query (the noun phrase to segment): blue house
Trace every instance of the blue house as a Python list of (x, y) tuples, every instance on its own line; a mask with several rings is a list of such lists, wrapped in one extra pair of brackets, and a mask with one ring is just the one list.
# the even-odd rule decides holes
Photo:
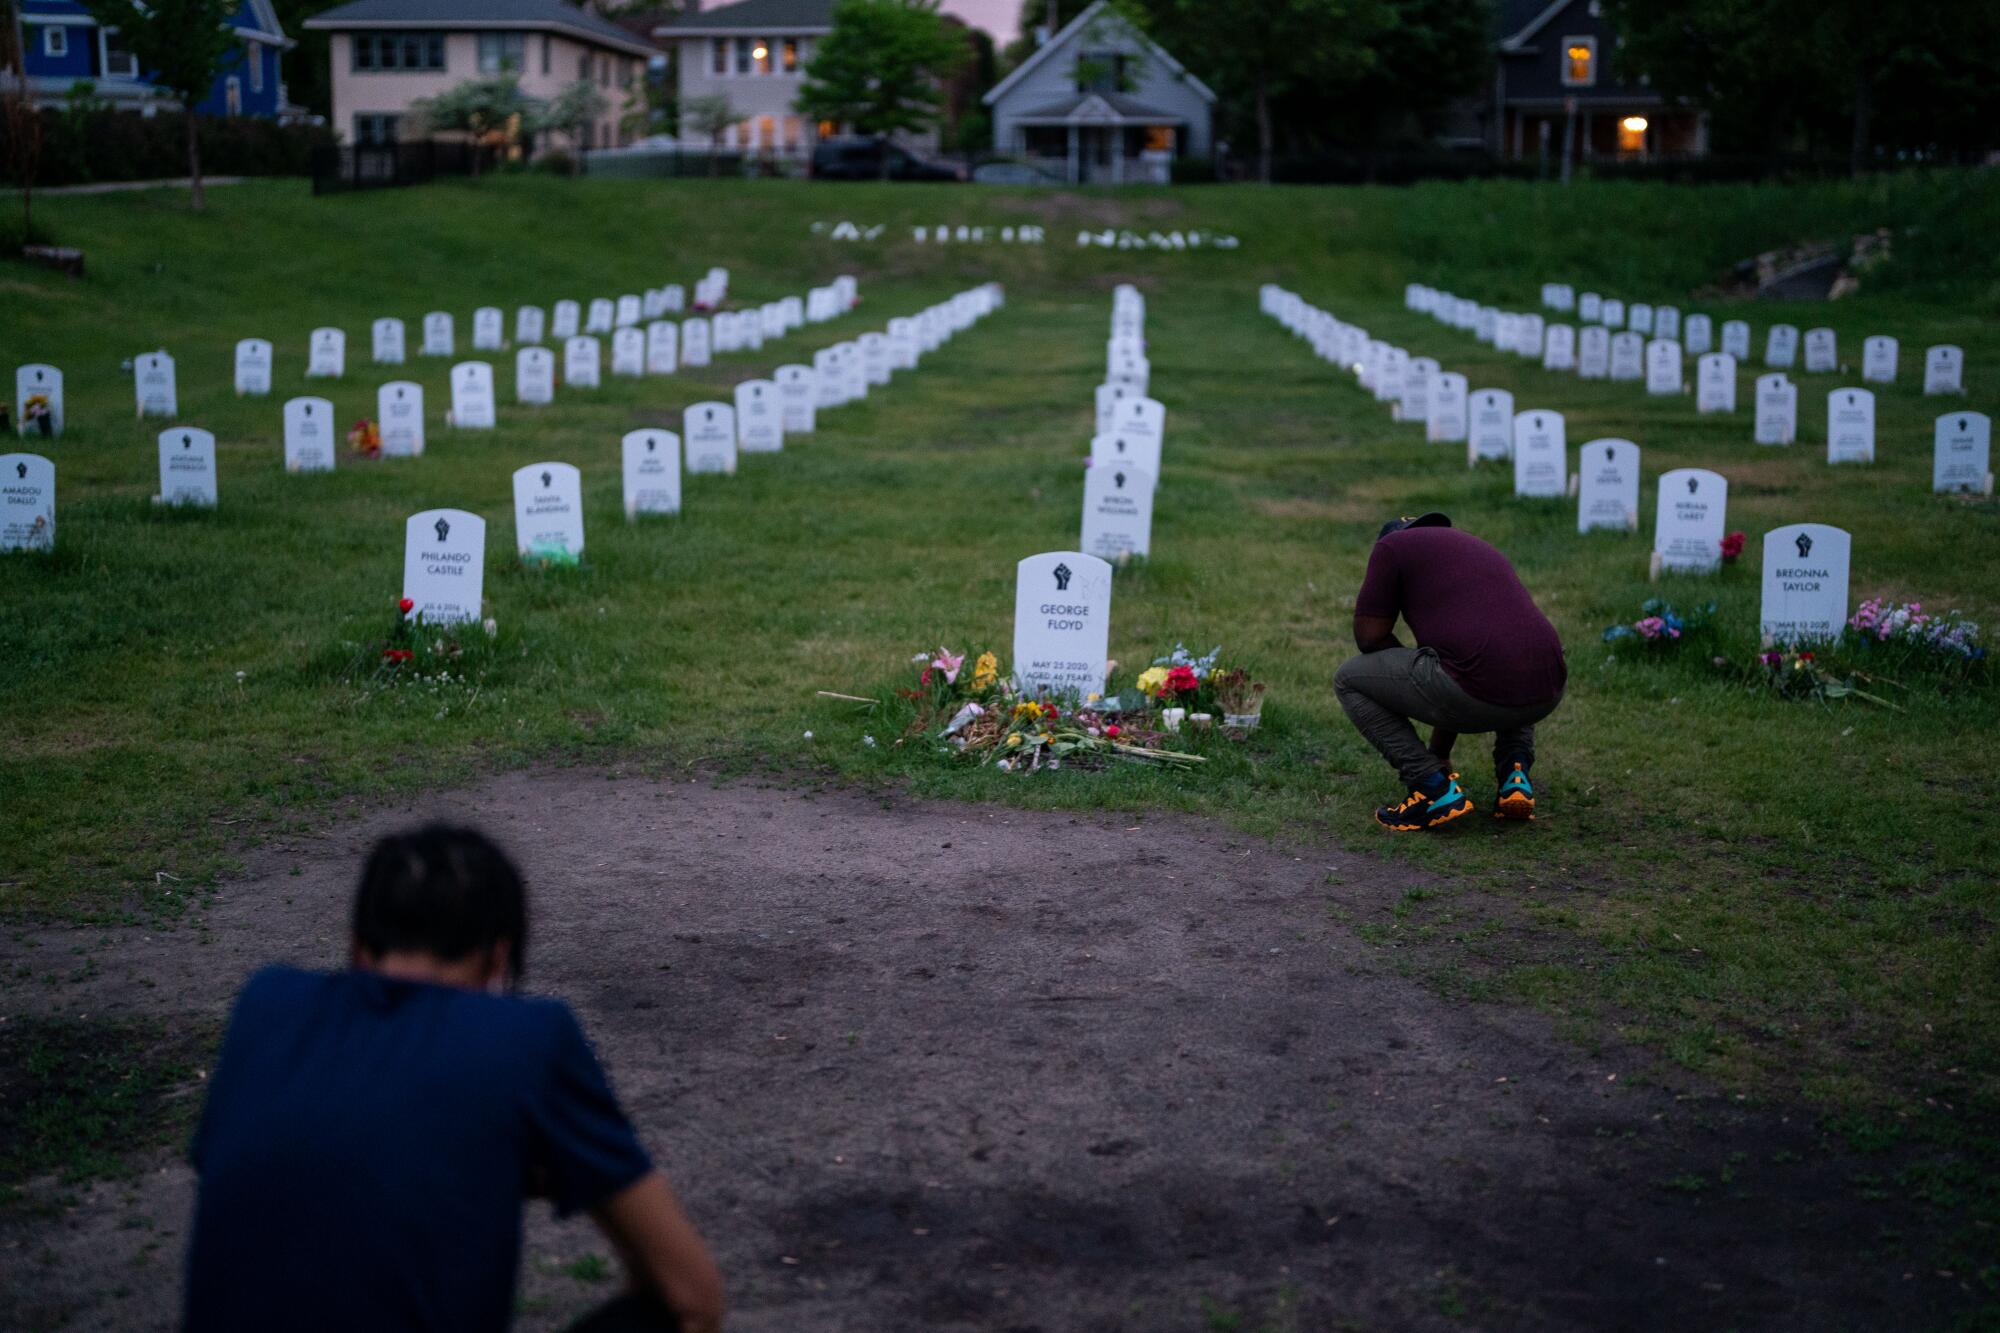
[[(115, 28), (104, 27), (77, 0), (19, 0), (25, 74), (32, 99), (37, 105), (60, 105), (78, 83), (89, 83), (96, 98), (117, 106), (147, 112), (173, 106), (172, 95), (150, 83)], [(208, 95), (195, 107), (199, 115), (273, 117), (289, 112), (279, 57), (295, 44), (284, 32), (268, 0), (243, 0), (228, 23), (236, 41)]]

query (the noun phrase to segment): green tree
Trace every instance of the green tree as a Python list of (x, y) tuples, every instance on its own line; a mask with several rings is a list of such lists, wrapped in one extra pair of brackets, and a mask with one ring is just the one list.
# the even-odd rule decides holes
[[(815, 120), (845, 122), (862, 134), (887, 137), (897, 131), (917, 131), (937, 124), (944, 101), (941, 84), (953, 75), (970, 50), (962, 35), (940, 19), (936, 0), (836, 0), (830, 34), (819, 42), (797, 99), (798, 110)], [(890, 153), (882, 153), (881, 174), (886, 180), (890, 167)]]
[(716, 171), (721, 135), (731, 125), (737, 122), (740, 117), (725, 94), (711, 94), (692, 97), (681, 104), (679, 110), (680, 125), (688, 132), (706, 136), (710, 145), (709, 164), (710, 175)]
[(472, 172), (478, 175), (480, 144), (491, 135), (503, 131), (518, 117), (527, 118), (536, 108), (520, 90), (518, 76), (508, 73), (485, 78), (466, 80), (430, 98), (418, 99), (411, 104), (411, 113), (419, 128), (426, 132), (454, 132), (467, 134), (473, 142)]
[(204, 205), (197, 124), (193, 107), (211, 91), (226, 56), (234, 49), (237, 40), (228, 25), (237, 7), (237, 0), (100, 0), (85, 0), (86, 8), (102, 27), (116, 27), (139, 67), (154, 85), (167, 90), (180, 102), (185, 118), (192, 209), (200, 212)]
[(599, 119), (609, 108), (609, 100), (589, 79), (580, 79), (568, 85), (550, 101), (535, 108), (526, 118), (527, 125), (535, 131), (561, 134), (569, 140), (573, 153), (580, 155), (584, 130)]

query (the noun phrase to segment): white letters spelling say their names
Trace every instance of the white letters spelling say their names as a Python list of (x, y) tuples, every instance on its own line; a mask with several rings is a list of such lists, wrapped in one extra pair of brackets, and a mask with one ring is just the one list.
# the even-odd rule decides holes
[(485, 521), (477, 515), (457, 509), (434, 509), (412, 515), (407, 521), (402, 596), (415, 604), (408, 616), (429, 626), (479, 621), (481, 616), (485, 546)]
[(1086, 697), (1104, 691), (1112, 588), (1112, 567), (1099, 557), (1080, 552), (1050, 552), (1028, 557), (1018, 562), (1013, 652), (1016, 685), (1026, 695), (1075, 693)]
[(737, 433), (734, 408), (726, 403), (709, 401), (692, 404), (684, 410), (682, 435), (685, 451), (686, 469), (689, 474), (733, 474), (737, 469)]
[(378, 389), (378, 417), (382, 454), (386, 457), (421, 457), (425, 447), (422, 385), (407, 381), (391, 381)]
[(1112, 464), (1107, 466), (1095, 464), (1086, 473), (1083, 503), (1081, 544), (1088, 553), (1109, 561), (1120, 561), (1128, 557), (1148, 555), (1155, 483), (1152, 475), (1141, 467)]
[(1514, 444), (1515, 496), (1520, 497), (1562, 497), (1567, 491), (1566, 445), (1564, 419), (1560, 413), (1536, 409), (1517, 413), (1514, 422)]
[(1663, 570), (1682, 573), (1712, 573), (1721, 566), (1721, 543), (1726, 533), (1727, 479), (1712, 471), (1696, 468), (1670, 470), (1659, 478), (1654, 549)]
[(1621, 439), (1596, 439), (1580, 447), (1578, 466), (1579, 487), (1578, 533), (1596, 530), (1633, 531), (1638, 525), (1640, 450), (1632, 441)]
[(272, 345), (267, 339), (247, 338), (239, 341), (236, 346), (234, 374), (234, 389), (239, 396), (264, 396), (271, 391), (272, 369)]
[(159, 498), (164, 504), (214, 507), (218, 500), (214, 437), (209, 431), (191, 427), (172, 427), (158, 436), (160, 487)]
[(307, 472), (330, 471), (335, 468), (335, 424), (332, 404), (324, 398), (307, 396), (287, 400), (283, 412), (284, 437), (283, 446), (285, 467), (288, 472)]
[(518, 554), (525, 558), (581, 557), (584, 547), (580, 476), (574, 465), (558, 462), (545, 462), (521, 467), (513, 475)]
[(0, 552), (23, 550), (46, 551), (53, 549), (55, 514), (55, 471), (53, 463), (45, 457), (29, 453), (0, 454)]
[(1934, 441), (1934, 490), (1938, 492), (1961, 492), (1983, 493), (1989, 490), (1992, 476), (1990, 456), (1991, 422), (1986, 415), (1974, 411), (1941, 416), (1936, 421)]
[(178, 414), (175, 368), (174, 358), (162, 350), (134, 358), (134, 378), (138, 416), (173, 416)]
[(492, 429), (496, 423), (496, 410), (491, 365), (485, 362), (469, 361), (454, 365), (451, 374), (451, 426), (460, 429)]
[(629, 431), (622, 440), (624, 506), (628, 521), (642, 514), (677, 514), (681, 507), (681, 442), (675, 432), (652, 428)]
[(1764, 538), (1761, 632), (1765, 640), (1782, 646), (1838, 638), (1847, 620), (1851, 539), (1847, 531), (1824, 524), (1802, 523), (1770, 530)]

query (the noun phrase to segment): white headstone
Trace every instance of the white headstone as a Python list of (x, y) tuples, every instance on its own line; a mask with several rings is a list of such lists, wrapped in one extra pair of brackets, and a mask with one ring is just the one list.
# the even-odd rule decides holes
[(307, 377), (341, 378), (344, 374), (345, 335), (341, 329), (330, 327), (314, 329), (310, 337)]
[(1974, 411), (1939, 416), (1935, 424), (1933, 485), (1936, 492), (1984, 492), (1991, 474), (1990, 445), (1992, 424), (1986, 415)]
[(669, 284), (662, 289), (663, 311), (671, 313), (678, 313), (684, 311), (686, 304), (686, 290), (683, 284)]
[(1548, 325), (1544, 335), (1543, 368), (1556, 371), (1569, 371), (1576, 369), (1576, 330), (1573, 326), (1565, 324)]
[(1617, 330), (1626, 326), (1626, 308), (1622, 299), (1608, 298), (1602, 303), (1601, 322), (1610, 329)]
[(175, 361), (173, 357), (163, 350), (138, 356), (134, 362), (134, 378), (138, 416), (173, 416), (178, 414)]
[(1567, 468), (1564, 420), (1560, 413), (1538, 409), (1529, 409), (1516, 414), (1514, 424), (1514, 448), (1515, 496), (1520, 497), (1563, 497), (1567, 490)]
[(1627, 439), (1598, 439), (1580, 446), (1578, 460), (1578, 533), (1598, 530), (1634, 531), (1638, 526), (1640, 455), (1639, 447)]
[(1153, 453), (1149, 463), (1141, 456), (1141, 465), (1151, 472), (1156, 480), (1163, 475), (1164, 406), (1157, 400), (1147, 397), (1125, 399), (1119, 406), (1115, 415), (1112, 434), (1147, 443)]
[(1513, 396), (1510, 391), (1495, 389), (1482, 389), (1472, 394), (1468, 447), (1469, 457), (1473, 459), (1504, 459), (1510, 457), (1513, 450), (1515, 413)]
[(1646, 303), (1633, 303), (1629, 309), (1627, 319), (1627, 329), (1647, 336), (1653, 332), (1653, 307)]
[(1615, 382), (1639, 381), (1645, 378), (1645, 340), (1641, 334), (1630, 330), (1614, 334), (1611, 340), (1610, 379)]
[(427, 314), (424, 318), (422, 326), (423, 331), (422, 354), (428, 356), (451, 356), (455, 354), (455, 337), (453, 316), (447, 312), (438, 311)]
[(1756, 443), (1764, 445), (1790, 445), (1797, 436), (1797, 387), (1781, 372), (1772, 372), (1759, 377), (1756, 381), (1754, 438)]
[(841, 377), (841, 397), (843, 402), (854, 402), (864, 400), (868, 394), (868, 383), (865, 371), (864, 361), (858, 341), (850, 340), (837, 344), (839, 356), (838, 365)]
[(1645, 351), (1647, 391), (1649, 395), (1658, 396), (1677, 394), (1681, 391), (1683, 366), (1681, 349), (1678, 343), (1670, 339), (1656, 338), (1647, 343)]
[(1702, 355), (1697, 361), (1697, 410), (1701, 413), (1735, 413), (1737, 398), (1737, 364), (1735, 359), (1726, 353), (1710, 352)]
[(1660, 306), (1655, 308), (1653, 332), (1654, 338), (1679, 340), (1682, 329), (1681, 312), (1674, 306)]
[(887, 337), (879, 332), (864, 333), (858, 340), (864, 373), (869, 386), (885, 385), (890, 382), (892, 370)]
[(518, 555), (527, 558), (581, 557), (584, 547), (580, 475), (578, 469), (567, 463), (547, 462), (526, 465), (512, 474)]
[(409, 381), (391, 381), (378, 388), (378, 416), (382, 454), (386, 457), (419, 457), (425, 450), (424, 391), (421, 384)]
[(371, 327), (372, 360), (377, 364), (403, 364), (406, 356), (405, 329), (402, 319), (391, 317), (375, 319)]
[(711, 325), (707, 318), (695, 317), (682, 322), (680, 335), (681, 361), (684, 366), (701, 367), (709, 365), (711, 361), (710, 342)]
[(573, 300), (558, 300), (553, 307), (549, 330), (550, 336), (561, 339), (577, 335), (580, 331), (581, 313), (579, 303)]
[(1963, 393), (1963, 352), (1959, 346), (1946, 344), (1931, 346), (1926, 353), (1924, 388), (1925, 395)]
[(728, 403), (709, 401), (692, 404), (683, 411), (683, 435), (686, 469), (689, 474), (733, 474), (737, 469), (738, 439), (734, 407)]
[(891, 318), (887, 326), (891, 367), (895, 370), (912, 370), (917, 367), (920, 354), (917, 321), (907, 317)]
[(31, 453), (0, 454), (0, 552), (23, 550), (48, 551), (53, 549), (55, 517), (55, 468), (50, 459)]
[(816, 427), (817, 375), (813, 367), (803, 364), (787, 364), (777, 368), (774, 375), (779, 401), (782, 432), (787, 435), (812, 433)]
[(681, 507), (681, 443), (675, 432), (650, 427), (629, 432), (622, 439), (624, 506), (628, 520), (642, 514), (677, 514)]
[(1432, 381), (1441, 368), (1435, 359), (1425, 357), (1411, 357), (1406, 367), (1402, 382), (1400, 408), (1402, 421), (1425, 422), (1428, 418)]
[[(16, 425), (18, 433), (60, 437), (64, 424), (64, 396), (62, 372), (56, 366), (40, 363), (29, 363), (17, 367), (15, 383)], [(41, 398), (44, 415), (31, 421), (29, 411), (31, 400)]]
[(617, 298), (615, 314), (616, 327), (629, 327), (639, 325), (644, 317), (642, 298), (636, 294), (625, 294)]
[(1465, 441), (1468, 431), (1468, 382), (1463, 374), (1441, 371), (1431, 381), (1430, 412), (1426, 422), (1426, 439), (1432, 442), (1457, 443)]
[(1579, 321), (1588, 324), (1600, 323), (1602, 316), (1602, 296), (1595, 292), (1584, 292), (1578, 298), (1576, 313)]
[(1089, 553), (1111, 562), (1149, 554), (1154, 482), (1152, 475), (1138, 466), (1115, 465), (1101, 466), (1094, 464), (1087, 472), (1084, 492), (1081, 546)]
[(1104, 691), (1112, 588), (1112, 567), (1101, 558), (1080, 552), (1050, 552), (1028, 557), (1018, 562), (1012, 668), (1017, 686), (1026, 695), (1098, 694)]
[(1577, 376), (1581, 379), (1591, 380), (1607, 378), (1609, 374), (1611, 334), (1600, 323), (1584, 326), (1579, 334), (1578, 347)]
[(565, 385), (574, 388), (596, 388), (600, 386), (601, 352), (599, 341), (595, 336), (579, 335), (565, 340), (564, 347), (563, 378)]
[(1788, 369), (1796, 364), (1799, 335), (1797, 327), (1787, 324), (1777, 324), (1768, 331), (1764, 361), (1768, 368)]
[(1663, 570), (1681, 573), (1708, 573), (1721, 565), (1721, 544), (1726, 534), (1728, 482), (1722, 475), (1705, 469), (1685, 468), (1668, 471), (1659, 478), (1654, 546)]
[(590, 302), (583, 332), (592, 335), (610, 332), (614, 326), (615, 316), (615, 305), (609, 298), (595, 298)]
[(416, 513), (406, 520), (405, 555), (401, 597), (415, 603), (407, 618), (428, 625), (478, 623), (481, 618), (485, 545), (485, 520), (474, 514), (456, 509), (434, 509)]
[(782, 406), (775, 381), (754, 379), (741, 382), (735, 387), (734, 400), (740, 450), (744, 452), (777, 452), (783, 448)]
[(1523, 357), (1539, 359), (1543, 356), (1546, 328), (1542, 315), (1530, 313), (1519, 316), (1515, 331), (1514, 350)]
[(1722, 350), (1736, 358), (1739, 363), (1748, 361), (1750, 354), (1750, 327), (1746, 321), (1732, 320), (1724, 323), (1722, 327)]
[(1714, 333), (1712, 318), (1705, 314), (1690, 314), (1685, 321), (1683, 344), (1690, 355), (1702, 355), (1714, 349)]
[(546, 405), (554, 401), (555, 357), (551, 349), (539, 346), (528, 346), (520, 349), (516, 357), (516, 398), (520, 404)]
[(486, 362), (468, 361), (453, 366), (450, 379), (452, 407), (450, 425), (458, 429), (492, 429), (496, 423), (496, 410), (492, 366)]
[(525, 345), (539, 343), (543, 340), (545, 329), (545, 319), (543, 310), (538, 306), (523, 305), (517, 309), (515, 323), (515, 342)]
[(218, 500), (214, 436), (207, 430), (185, 426), (169, 428), (158, 435), (160, 499), (165, 504), (214, 507)]
[(1160, 460), (1158, 446), (1151, 438), (1143, 434), (1114, 433), (1093, 437), (1091, 442), (1090, 471), (1113, 467), (1136, 467), (1157, 479), (1157, 467)]
[(1863, 346), (1862, 379), (1867, 382), (1889, 384), (1896, 380), (1899, 346), (1897, 338), (1884, 335), (1874, 335), (1865, 339)]
[(473, 350), (499, 351), (504, 347), (504, 313), (497, 307), (486, 306), (475, 309), (473, 320)]
[(646, 372), (646, 335), (637, 327), (628, 326), (617, 328), (612, 337), (612, 374), (617, 376), (642, 377)]
[(1808, 330), (1804, 335), (1804, 368), (1807, 373), (1830, 373), (1838, 368), (1836, 331), (1828, 327), (1819, 327)]
[(259, 338), (245, 338), (236, 343), (234, 375), (234, 388), (238, 395), (262, 396), (271, 393), (273, 350), (270, 341)]
[(1095, 391), (1095, 434), (1109, 433), (1114, 427), (1117, 408), (1125, 399), (1142, 396), (1129, 385), (1107, 383), (1098, 385)]
[(840, 364), (840, 356), (837, 346), (818, 349), (813, 355), (813, 368), (815, 380), (814, 402), (816, 410), (836, 407), (844, 401), (844, 372)]
[(678, 368), (678, 327), (673, 322), (661, 319), (648, 323), (645, 332), (645, 360), (647, 373), (657, 375), (671, 375), (676, 373)]
[(308, 396), (291, 398), (283, 407), (283, 452), (285, 469), (289, 472), (330, 471), (334, 469), (337, 428), (332, 404), (325, 398)]
[(1760, 629), (1764, 638), (1773, 643), (1791, 645), (1838, 638), (1847, 621), (1851, 544), (1850, 533), (1828, 525), (1801, 522), (1766, 532), (1763, 545), (1763, 585)]
[(1871, 390), (1850, 387), (1833, 390), (1827, 398), (1828, 426), (1828, 463), (1872, 463), (1874, 459), (1875, 431), (1875, 397)]

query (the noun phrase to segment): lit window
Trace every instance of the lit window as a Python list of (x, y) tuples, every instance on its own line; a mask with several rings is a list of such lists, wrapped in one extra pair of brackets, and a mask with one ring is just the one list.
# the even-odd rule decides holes
[(1620, 151), (1626, 153), (1644, 153), (1646, 146), (1646, 134), (1650, 124), (1645, 116), (1632, 115), (1622, 118), (1619, 122), (1618, 146)]
[(773, 63), (771, 57), (771, 46), (767, 39), (756, 39), (751, 53), (754, 63), (754, 72), (758, 74), (769, 74), (773, 72)]
[(1563, 42), (1562, 83), (1566, 86), (1590, 86), (1596, 83), (1596, 70), (1597, 40), (1591, 37), (1570, 37)]
[(67, 27), (58, 25), (51, 25), (43, 27), (43, 39), (44, 55), (58, 59), (68, 54)]
[(792, 73), (796, 71), (799, 63), (799, 44), (796, 38), (785, 38), (782, 45), (782, 69), (787, 73)]

